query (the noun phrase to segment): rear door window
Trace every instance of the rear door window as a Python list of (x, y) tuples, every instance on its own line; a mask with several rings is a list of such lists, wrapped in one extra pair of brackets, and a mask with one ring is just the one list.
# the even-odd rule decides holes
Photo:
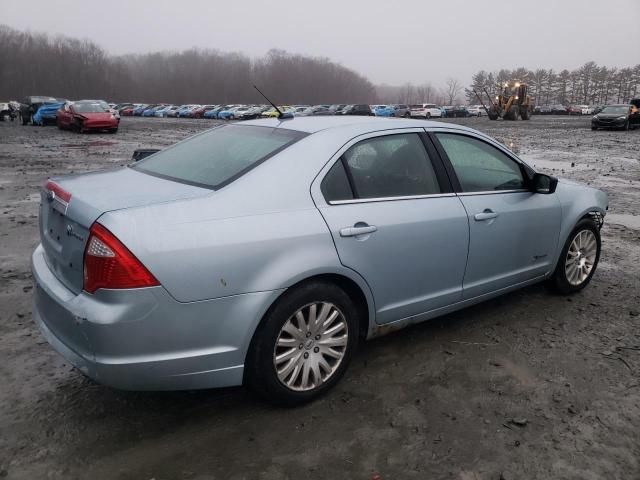
[(354, 198), (380, 198), (425, 195), (442, 193), (430, 158), (418, 134), (414, 133), (381, 136), (361, 141), (350, 148), (343, 155), (343, 161), (348, 169), (347, 175), (350, 176)]
[(161, 151), (134, 165), (132, 167), (142, 172), (180, 182), (212, 189), (218, 189), (230, 183), (267, 159), (285, 149), (306, 135), (302, 132), (280, 128), (234, 125), (225, 125), (193, 137), (165, 150)]

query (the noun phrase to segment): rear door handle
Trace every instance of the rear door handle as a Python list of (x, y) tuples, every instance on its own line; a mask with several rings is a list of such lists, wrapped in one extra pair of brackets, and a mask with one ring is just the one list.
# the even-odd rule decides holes
[(478, 213), (474, 215), (474, 219), (477, 221), (483, 221), (493, 219), (497, 217), (498, 217), (498, 213), (497, 213), (490, 209), (485, 209), (482, 213)]
[(377, 227), (370, 225), (365, 225), (363, 226), (355, 226), (351, 227), (343, 228), (339, 231), (341, 237), (349, 237), (370, 234), (377, 231)]

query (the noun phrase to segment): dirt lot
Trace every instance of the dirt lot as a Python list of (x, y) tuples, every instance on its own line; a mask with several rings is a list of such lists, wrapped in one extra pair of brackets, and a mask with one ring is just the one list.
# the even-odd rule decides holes
[(136, 147), (162, 147), (213, 125), (205, 120), (123, 119), (119, 134), (78, 135), (51, 127), (23, 127), (14, 122), (0, 122), (0, 476), (12, 479), (306, 479), (370, 478), (377, 471), (383, 479), (552, 479), (639, 479), (640, 471), (640, 132), (592, 132), (585, 117), (536, 117), (530, 122), (489, 122), (486, 118), (457, 120), (499, 138), (539, 168), (602, 188), (609, 193), (610, 211), (603, 232), (603, 257), (590, 287), (574, 297), (550, 296), (541, 285), (366, 343), (338, 387), (318, 402), (289, 411), (265, 405), (242, 389), (165, 393), (120, 392), (94, 384), (73, 369), (46, 344), (31, 320), (32, 279), (29, 270), (29, 255), (38, 242), (38, 187), (46, 177), (125, 164)]

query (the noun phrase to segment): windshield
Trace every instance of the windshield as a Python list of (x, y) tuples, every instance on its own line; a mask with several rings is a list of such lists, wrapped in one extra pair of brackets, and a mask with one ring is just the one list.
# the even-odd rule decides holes
[(216, 190), (235, 180), (260, 163), (304, 137), (304, 133), (292, 130), (265, 127), (234, 125), (227, 125), (214, 129), (181, 142), (170, 148), (159, 152), (131, 167), (156, 176)]
[(625, 114), (629, 112), (629, 107), (625, 106), (605, 106), (601, 112), (607, 114), (607, 113), (612, 114), (621, 114), (621, 115)]
[(78, 113), (98, 113), (105, 112), (105, 109), (98, 103), (73, 103), (73, 109)]

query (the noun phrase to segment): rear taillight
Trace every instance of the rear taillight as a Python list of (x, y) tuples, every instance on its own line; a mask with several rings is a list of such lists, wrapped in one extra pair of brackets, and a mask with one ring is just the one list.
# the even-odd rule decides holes
[(52, 198), (56, 198), (68, 204), (71, 198), (71, 194), (54, 182), (50, 180), (48, 180), (45, 185), (45, 189), (52, 193)]
[(84, 290), (89, 293), (93, 293), (100, 288), (117, 289), (139, 288), (159, 285), (158, 281), (130, 251), (108, 230), (97, 222), (91, 226), (89, 237), (84, 255)]

